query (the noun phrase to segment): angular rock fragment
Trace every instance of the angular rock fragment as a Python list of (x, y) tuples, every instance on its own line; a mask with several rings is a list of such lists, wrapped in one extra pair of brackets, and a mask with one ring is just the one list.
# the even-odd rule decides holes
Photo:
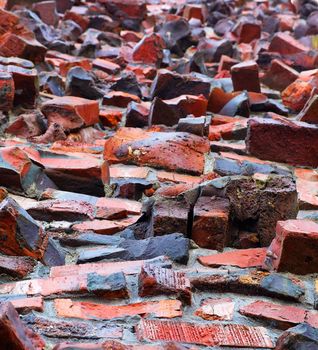
[(5, 72), (0, 72), (0, 111), (8, 111), (12, 109), (13, 105), (15, 91), (14, 82), (12, 77), (9, 73)]
[(163, 50), (165, 47), (164, 41), (159, 34), (154, 33), (144, 36), (143, 39), (138, 43), (137, 43), (133, 50), (132, 55), (133, 61), (140, 62), (148, 64), (160, 65), (163, 58)]
[(9, 255), (28, 256), (36, 259), (40, 259), (43, 257), (45, 246), (47, 243), (47, 238), (43, 230), (24, 209), (22, 209), (12, 198), (6, 198), (0, 204), (0, 234), (2, 243), (0, 249), (2, 253)]
[(280, 60), (274, 59), (271, 63), (269, 70), (262, 79), (263, 83), (270, 88), (280, 91), (282, 91), (295, 81), (299, 76), (298, 72), (287, 65)]
[(117, 272), (119, 273), (114, 273), (108, 276), (102, 276), (95, 273), (89, 273), (87, 277), (87, 290), (92, 293), (103, 298), (112, 299), (122, 298), (126, 298), (129, 296), (128, 293), (126, 281), (123, 272)]

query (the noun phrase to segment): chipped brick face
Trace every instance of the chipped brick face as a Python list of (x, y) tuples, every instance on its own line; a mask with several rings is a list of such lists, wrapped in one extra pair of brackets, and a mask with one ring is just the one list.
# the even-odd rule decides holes
[(318, 71), (317, 66), (318, 4), (316, 0), (222, 0), (204, 1), (98, 0), (94, 1), (50, 0), (0, 0), (0, 350), (147, 350), (262, 349), (289, 350), (318, 349), (318, 244), (318, 130), (317, 107)]

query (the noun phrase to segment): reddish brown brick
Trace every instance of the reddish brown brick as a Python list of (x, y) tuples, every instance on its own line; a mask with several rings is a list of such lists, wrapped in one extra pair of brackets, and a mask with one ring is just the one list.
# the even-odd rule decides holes
[(149, 314), (159, 318), (173, 318), (182, 316), (181, 306), (181, 302), (176, 300), (164, 300), (123, 305), (112, 305), (96, 304), (88, 302), (77, 302), (70, 299), (56, 299), (54, 303), (58, 316), (72, 318), (90, 319), (97, 320), (95, 319), (107, 320), (139, 315), (146, 316)]
[(260, 92), (260, 88), (259, 73), (258, 66), (255, 62), (251, 61), (247, 61), (235, 65), (231, 67), (231, 74), (234, 90), (235, 91), (241, 91), (245, 90), (255, 92)]
[(253, 248), (251, 249), (243, 249), (206, 256), (202, 256), (198, 258), (199, 262), (204, 265), (211, 267), (217, 267), (226, 265), (237, 266), (242, 268), (255, 267), (260, 267), (263, 265), (266, 254), (266, 248)]
[(228, 233), (229, 225), (229, 202), (227, 199), (215, 197), (200, 197), (196, 203), (194, 209), (194, 213), (193, 224), (191, 234), (191, 238), (201, 247), (210, 249), (221, 250), (226, 246), (229, 241)]
[(139, 275), (139, 295), (143, 297), (148, 296), (164, 294), (175, 294), (184, 302), (191, 305), (191, 298), (190, 283), (183, 272), (174, 271), (170, 269), (163, 268), (149, 264), (145, 264), (142, 269)]
[(184, 343), (191, 343), (208, 346), (248, 347), (255, 348), (273, 348), (274, 346), (266, 330), (261, 327), (254, 327), (232, 324), (208, 324), (192, 323), (165, 321), (146, 320), (142, 320), (137, 327), (137, 335), (140, 340), (157, 341), (174, 341)]
[(0, 329), (1, 345), (2, 349), (23, 350), (44, 350), (45, 344), (42, 338), (24, 325), (20, 319), (18, 314), (11, 303), (0, 303)]
[(303, 274), (316, 273), (318, 270), (318, 258), (316, 253), (318, 245), (318, 224), (309, 220), (288, 220), (286, 221), (278, 221), (276, 228), (276, 236), (268, 249), (267, 256), (265, 263), (267, 267), (280, 271), (286, 271), (298, 274)]
[(97, 101), (88, 100), (83, 98), (70, 96), (65, 96), (63, 97), (57, 97), (44, 103), (41, 108), (42, 112), (47, 118), (49, 124), (58, 123), (63, 126), (65, 130), (69, 130), (76, 129), (85, 125), (86, 126), (92, 125), (99, 122), (99, 107)]

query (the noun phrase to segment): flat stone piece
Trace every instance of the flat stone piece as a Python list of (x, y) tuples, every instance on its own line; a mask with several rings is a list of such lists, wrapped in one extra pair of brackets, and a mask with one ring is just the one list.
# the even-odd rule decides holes
[(148, 320), (142, 320), (136, 329), (139, 340), (158, 341), (174, 341), (184, 343), (190, 343), (208, 346), (219, 346), (261, 348), (274, 348), (273, 344), (266, 330), (261, 327), (250, 327), (241, 325), (229, 324), (208, 324), (192, 323), (165, 321)]

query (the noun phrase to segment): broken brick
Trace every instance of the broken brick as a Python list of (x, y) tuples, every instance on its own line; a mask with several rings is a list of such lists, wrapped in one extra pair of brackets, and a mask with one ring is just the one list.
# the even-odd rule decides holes
[[(249, 120), (248, 127), (248, 133), (246, 141), (247, 149), (250, 154), (259, 158), (269, 160), (297, 165), (317, 167), (318, 161), (316, 150), (318, 146), (317, 142), (318, 126), (302, 122), (288, 120), (282, 117), (278, 119), (268, 119), (255, 117)], [(271, 147), (267, 147), (269, 139), (276, 142), (270, 142)]]
[(104, 158), (111, 163), (118, 163), (118, 162), (152, 166), (174, 171), (177, 170), (192, 174), (200, 174), (203, 172), (204, 160), (204, 153), (208, 151), (209, 146), (207, 140), (195, 135), (185, 133), (153, 132), (144, 132), (141, 130), (129, 128), (121, 128), (115, 136), (106, 141), (105, 145)]
[(122, 318), (130, 316), (151, 314), (159, 318), (170, 318), (182, 316), (181, 306), (181, 302), (176, 300), (164, 300), (123, 305), (110, 305), (96, 304), (85, 302), (78, 302), (67, 299), (55, 299), (55, 307), (59, 316), (62, 317), (86, 319), (93, 319), (108, 320), (116, 318)]
[(265, 348), (273, 348), (273, 345), (267, 332), (263, 327), (253, 327), (230, 324), (205, 324), (167, 321), (149, 320), (142, 320), (137, 327), (137, 335), (140, 340), (159, 341), (175, 341), (183, 343), (191, 343), (208, 346), (223, 346), (238, 347)]
[(217, 250), (222, 250), (227, 244), (229, 240), (229, 236), (228, 232), (229, 228), (229, 200), (222, 198), (200, 197), (194, 207), (194, 211), (193, 224), (191, 233), (191, 237), (200, 247)]
[(266, 256), (266, 248), (257, 248), (253, 249), (243, 249), (207, 256), (202, 256), (198, 259), (200, 263), (206, 266), (213, 267), (226, 266), (228, 265), (233, 266), (237, 266), (242, 268), (255, 267), (262, 267), (263, 263)]
[(147, 296), (151, 296), (163, 294), (176, 294), (183, 302), (187, 304), (191, 304), (191, 298), (190, 283), (183, 272), (179, 272), (168, 269), (163, 268), (148, 264), (145, 264), (142, 268), (139, 277), (139, 296), (143, 297)]
[(241, 91), (245, 90), (255, 92), (260, 92), (260, 87), (259, 74), (258, 65), (254, 62), (249, 61), (237, 64), (231, 67), (231, 74), (234, 90), (235, 91)]
[(42, 112), (47, 118), (49, 124), (58, 123), (63, 126), (64, 130), (69, 130), (76, 129), (85, 125), (87, 126), (92, 125), (98, 122), (99, 112), (99, 107), (97, 102), (78, 97), (68, 96), (63, 97), (57, 97), (49, 101), (45, 102), (42, 106)]
[(318, 231), (318, 226), (316, 223), (309, 220), (288, 220), (286, 221), (278, 221), (276, 229), (276, 236), (269, 247), (265, 264), (267, 266), (278, 271), (286, 271), (298, 274), (303, 274), (314, 273), (318, 270), (316, 254), (315, 255), (316, 245), (316, 239)]
[(18, 314), (14, 307), (11, 303), (0, 303), (0, 324), (1, 346), (3, 349), (22, 350), (40, 350), (44, 349), (45, 345), (44, 341), (39, 335), (28, 329), (20, 319)]
[(223, 298), (221, 299), (206, 299), (200, 308), (196, 310), (195, 315), (200, 317), (206, 320), (210, 320), (231, 321), (233, 318), (235, 302), (230, 298)]
[(0, 72), (0, 110), (3, 111), (8, 111), (12, 109), (13, 105), (15, 91), (14, 82), (12, 76), (8, 73), (4, 72)]

